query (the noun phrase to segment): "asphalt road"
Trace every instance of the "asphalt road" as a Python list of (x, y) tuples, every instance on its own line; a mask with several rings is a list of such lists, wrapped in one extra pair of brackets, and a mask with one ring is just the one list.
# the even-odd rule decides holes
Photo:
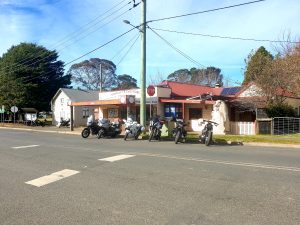
[(197, 143), (175, 144), (171, 142), (155, 142), (115, 139), (98, 139), (94, 137), (86, 139), (73, 135), (7, 130), (0, 130), (0, 225), (75, 225), (118, 224), (122, 225), (165, 224), (169, 225), (196, 224), (223, 224), (252, 224), (293, 225), (300, 224), (300, 149), (235, 146), (205, 146)]

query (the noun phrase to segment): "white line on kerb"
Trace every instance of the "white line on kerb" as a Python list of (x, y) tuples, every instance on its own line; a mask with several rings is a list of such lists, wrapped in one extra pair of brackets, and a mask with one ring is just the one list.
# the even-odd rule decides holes
[(27, 148), (37, 147), (40, 145), (30, 145), (26, 146), (21, 146), (13, 147), (11, 148), (16, 149)]
[(132, 157), (136, 156), (134, 155), (119, 155), (111, 157), (100, 159), (97, 160), (104, 161), (112, 162), (116, 161)]
[(30, 181), (24, 182), (27, 184), (34, 185), (32, 186), (40, 187), (54, 182), (68, 177), (74, 175), (81, 172), (73, 170), (65, 169), (60, 171), (59, 171), (46, 176), (41, 177)]

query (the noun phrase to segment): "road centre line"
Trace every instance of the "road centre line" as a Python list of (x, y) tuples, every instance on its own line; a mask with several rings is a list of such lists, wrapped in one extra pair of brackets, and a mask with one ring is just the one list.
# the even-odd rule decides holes
[(111, 157), (100, 159), (97, 160), (101, 161), (105, 161), (112, 162), (117, 161), (128, 158), (134, 157), (136, 155), (118, 155), (116, 156)]
[[(300, 172), (300, 168), (298, 167), (292, 167), (280, 166), (264, 164), (260, 164), (243, 162), (224, 161), (218, 160), (204, 159), (200, 158), (182, 157), (166, 155), (158, 154), (145, 153), (137, 152), (129, 152), (129, 154), (134, 154), (137, 156), (144, 156), (162, 158), (174, 159), (179, 160), (192, 161), (210, 163), (218, 164), (235, 166), (248, 167), (267, 169), (282, 170), (287, 171)], [(122, 152), (114, 152), (117, 153), (124, 153)], [(110, 151), (105, 151), (108, 152)]]
[(51, 174), (49, 175), (44, 176), (33, 180), (25, 182), (27, 184), (34, 185), (32, 186), (40, 187), (54, 182), (68, 177), (76, 174), (80, 173), (79, 171), (71, 170), (67, 169), (65, 169)]
[(29, 145), (27, 146), (20, 146), (12, 147), (13, 149), (17, 149), (28, 148), (37, 147), (41, 145)]

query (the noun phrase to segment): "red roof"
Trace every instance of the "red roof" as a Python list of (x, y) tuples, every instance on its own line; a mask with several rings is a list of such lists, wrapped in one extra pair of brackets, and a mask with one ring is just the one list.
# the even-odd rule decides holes
[(200, 95), (205, 94), (211, 94), (215, 96), (220, 96), (221, 92), (222, 92), (223, 88), (214, 88), (206, 86), (199, 85), (193, 84), (183, 83), (171, 81), (164, 81), (157, 86), (166, 86), (170, 88), (171, 88), (171, 96), (173, 97), (180, 96), (191, 97)]

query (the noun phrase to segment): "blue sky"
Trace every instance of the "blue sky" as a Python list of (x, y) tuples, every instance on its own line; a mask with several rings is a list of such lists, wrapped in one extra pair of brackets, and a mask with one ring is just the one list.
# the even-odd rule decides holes
[[(12, 45), (16, 45), (22, 42), (33, 42), (52, 50), (57, 50), (61, 59), (66, 63), (102, 45), (130, 29), (130, 25), (123, 23), (123, 20), (128, 20), (134, 25), (140, 25), (140, 6), (130, 10), (133, 4), (127, 4), (130, 0), (42, 0), (0, 0), (0, 55), (6, 52)], [(157, 22), (149, 23), (152, 28), (165, 29), (182, 32), (256, 39), (281, 40), (284, 34), (290, 33), (293, 39), (300, 40), (300, 4), (299, 0), (268, 0), (260, 3), (208, 13)], [(261, 42), (234, 40), (191, 35), (187, 35), (156, 30), (161, 36), (198, 63), (198, 65), (188, 60), (167, 45), (148, 28), (147, 33), (147, 77), (164, 77), (178, 69), (205, 66), (213, 66), (221, 68), (223, 74), (229, 85), (235, 85), (243, 80), (244, 60), (252, 49), (256, 49), (263, 45), (270, 51), (274, 52), (274, 44), (267, 42)], [(133, 31), (106, 46), (79, 60), (77, 62), (94, 57), (112, 60), (117, 66), (117, 74), (128, 74), (134, 77), (139, 81), (140, 73), (140, 42), (138, 29)], [(147, 20), (162, 18), (228, 6), (247, 2), (247, 0), (209, 0), (205, 1), (193, 0), (147, 0)], [(103, 15), (109, 9), (113, 10)]]

